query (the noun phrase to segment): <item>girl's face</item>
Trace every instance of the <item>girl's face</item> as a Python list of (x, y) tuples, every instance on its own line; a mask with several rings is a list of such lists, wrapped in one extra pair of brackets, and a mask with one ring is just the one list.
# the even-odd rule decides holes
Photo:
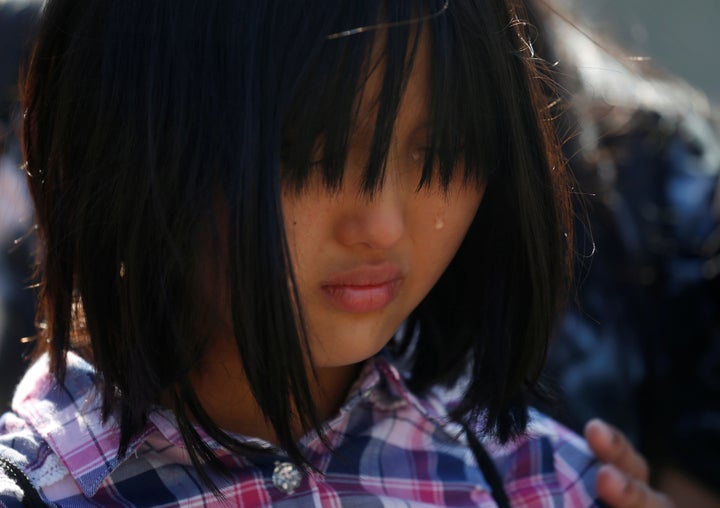
[(359, 118), (351, 139), (343, 185), (337, 193), (327, 190), (319, 174), (313, 176), (301, 192), (285, 190), (282, 201), (285, 225), (303, 315), (315, 367), (328, 367), (350, 365), (367, 359), (382, 348), (412, 311), (428, 293), (455, 255), (478, 209), (484, 190), (483, 186), (464, 182), (461, 170), (446, 191), (437, 181), (417, 191), (424, 161), (427, 127), (429, 64), (427, 57), (427, 41), (420, 45), (398, 114), (386, 168), (384, 184), (372, 198), (362, 193), (362, 178), (372, 140), (375, 113), (373, 106), (381, 85), (381, 69), (371, 75), (362, 93)]

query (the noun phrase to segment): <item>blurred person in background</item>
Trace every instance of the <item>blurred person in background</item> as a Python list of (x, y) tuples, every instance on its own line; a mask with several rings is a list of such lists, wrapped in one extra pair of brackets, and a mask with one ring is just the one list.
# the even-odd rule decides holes
[(718, 184), (720, 145), (716, 112), (702, 93), (640, 58), (632, 58), (571, 19), (572, 3), (533, 1), (537, 36), (533, 46), (540, 57), (558, 63), (556, 77), (566, 92), (566, 105), (558, 105), (557, 129), (567, 140), (564, 150), (578, 181), (576, 200), (580, 213), (575, 232), (578, 292), (558, 326), (547, 372), (558, 383), (567, 405), (550, 412), (577, 430), (588, 418), (598, 415), (623, 428), (651, 461), (655, 484), (670, 494), (680, 506), (720, 506), (720, 276), (720, 191)]
[(17, 79), (21, 60), (28, 49), (41, 2), (34, 0), (0, 0), (0, 410), (7, 410), (14, 387), (26, 367), (23, 357), (25, 347), (19, 339), (35, 335), (34, 326), (35, 292), (28, 287), (31, 283), (31, 261), (32, 239), (28, 234), (32, 228), (32, 211), (24, 179), (24, 172), (20, 170), (21, 156), (19, 144), (15, 135), (20, 115), (17, 99)]

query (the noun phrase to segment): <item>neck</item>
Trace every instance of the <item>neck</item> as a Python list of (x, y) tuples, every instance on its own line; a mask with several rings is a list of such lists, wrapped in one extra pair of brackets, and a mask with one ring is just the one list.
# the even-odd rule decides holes
[[(277, 438), (273, 428), (264, 416), (251, 391), (234, 341), (220, 340), (208, 350), (196, 371), (191, 377), (192, 384), (203, 407), (213, 421), (224, 430), (250, 437), (257, 437), (277, 445)], [(308, 375), (311, 393), (316, 407), (318, 419), (324, 421), (336, 414), (345, 399), (350, 386), (357, 377), (360, 365), (354, 364), (349, 366), (316, 368), (316, 376)], [(298, 421), (293, 421), (290, 426), (296, 440), (303, 435), (304, 431)]]

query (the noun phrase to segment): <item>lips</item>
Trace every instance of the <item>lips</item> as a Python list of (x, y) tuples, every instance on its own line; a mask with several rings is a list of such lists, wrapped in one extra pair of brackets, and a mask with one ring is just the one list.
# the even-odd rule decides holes
[(403, 279), (402, 272), (397, 266), (385, 263), (378, 265), (365, 265), (334, 274), (321, 285), (324, 294), (332, 305), (346, 312), (355, 313), (366, 313), (381, 310), (392, 302)]

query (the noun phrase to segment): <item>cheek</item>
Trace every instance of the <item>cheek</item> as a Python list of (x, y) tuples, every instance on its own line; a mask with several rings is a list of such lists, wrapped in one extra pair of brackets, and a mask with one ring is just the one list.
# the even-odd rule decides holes
[(469, 188), (452, 189), (447, 193), (439, 193), (431, 197), (417, 198), (413, 204), (414, 212), (412, 222), (413, 268), (414, 274), (409, 290), (413, 293), (418, 303), (431, 289), (453, 259), (464, 239), (474, 219), (482, 199), (483, 189)]
[(447, 193), (437, 194), (426, 200), (417, 203), (416, 207), (422, 223), (422, 229), (420, 235), (427, 246), (445, 253), (444, 257), (448, 256), (452, 257), (464, 238), (478, 210), (484, 191), (484, 187), (478, 189), (474, 188), (451, 188)]
[[(332, 203), (325, 199), (308, 199), (304, 196), (284, 197), (283, 204), (284, 225), (291, 267), (301, 306), (305, 310), (320, 282), (325, 275), (325, 267), (332, 264), (336, 250), (331, 239), (333, 208)], [(291, 291), (292, 298), (295, 292)]]
[(295, 196), (283, 195), (283, 213), (287, 242), (293, 264), (309, 256), (313, 257), (313, 251), (317, 249), (320, 244), (323, 236), (321, 232), (329, 215), (329, 208), (320, 200), (304, 199)]

